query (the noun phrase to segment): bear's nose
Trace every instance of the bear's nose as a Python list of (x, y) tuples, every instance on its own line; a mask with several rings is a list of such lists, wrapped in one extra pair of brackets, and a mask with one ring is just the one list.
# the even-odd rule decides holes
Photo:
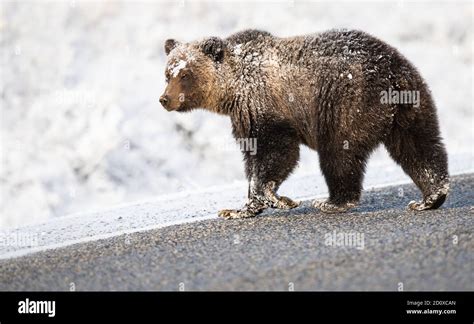
[(168, 96), (164, 95), (162, 95), (159, 100), (162, 105), (165, 106), (168, 101), (169, 101)]

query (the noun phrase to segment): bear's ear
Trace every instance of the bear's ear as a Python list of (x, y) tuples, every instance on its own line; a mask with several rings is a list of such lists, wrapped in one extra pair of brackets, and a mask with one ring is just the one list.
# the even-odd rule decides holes
[(170, 55), (169, 54), (171, 51), (173, 49), (180, 44), (179, 43), (179, 42), (173, 39), (167, 39), (165, 42), (165, 47), (164, 45), (166, 55)]
[(222, 61), (222, 60), (224, 56), (224, 47), (225, 45), (223, 40), (217, 37), (212, 37), (203, 41), (201, 45), (201, 49), (203, 53), (211, 57), (214, 61), (218, 62)]

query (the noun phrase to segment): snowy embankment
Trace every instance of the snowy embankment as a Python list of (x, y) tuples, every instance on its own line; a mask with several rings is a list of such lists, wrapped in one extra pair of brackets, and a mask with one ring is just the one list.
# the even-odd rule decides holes
[[(86, 213), (80, 213), (51, 219), (47, 222), (7, 230), (0, 232), (0, 259), (13, 258), (40, 251), (62, 247), (78, 243), (103, 239), (115, 236), (174, 225), (216, 218), (218, 209), (231, 208), (237, 208), (244, 203), (246, 192), (246, 183), (242, 182), (231, 185), (211, 187), (203, 190), (183, 192), (175, 194), (161, 196), (155, 199), (119, 206), (105, 210)], [(305, 200), (327, 196), (327, 187), (321, 174), (317, 173), (292, 177), (281, 186), (280, 193), (299, 200)], [(364, 183), (365, 190), (399, 184), (409, 183), (410, 179), (394, 164), (385, 164), (369, 163), (368, 170)], [(470, 155), (458, 155), (450, 158), (450, 175), (474, 172)]]
[[(200, 111), (190, 114), (167, 113), (157, 101), (165, 86), (164, 68), (166, 60), (162, 45), (167, 38), (189, 41), (209, 36), (225, 37), (245, 28), (258, 28), (282, 37), (314, 33), (333, 28), (353, 28), (366, 31), (396, 47), (417, 67), (431, 88), (438, 110), (442, 133), (449, 155), (471, 151), (465, 162), (472, 160), (474, 138), (472, 128), (473, 10), (469, 2), (447, 0), (433, 3), (406, 0), (387, 2), (314, 1), (234, 2), (162, 1), (2, 1), (0, 20), (0, 50), (2, 61), (0, 79), (0, 229), (46, 222), (67, 228), (69, 220), (56, 219), (72, 213), (83, 212), (191, 189), (201, 191), (203, 187), (236, 183), (236, 199), (209, 205), (204, 213), (214, 214), (217, 209), (241, 205), (246, 189), (242, 182), (244, 173), (241, 154), (232, 144), (230, 119)], [(174, 208), (169, 201), (165, 205), (158, 203), (148, 203), (150, 216), (143, 216), (139, 206), (133, 208), (132, 227), (125, 216), (113, 229), (99, 222), (91, 222), (91, 228), (103, 228), (99, 233), (154, 224), (165, 215), (163, 208)], [(303, 148), (299, 168), (294, 172), (297, 178), (318, 170), (316, 153)], [(324, 194), (326, 186), (308, 181), (301, 190), (301, 195)], [(39, 240), (48, 244), (55, 242), (54, 235), (75, 238), (72, 228)], [(372, 161), (382, 164), (390, 162), (385, 151), (379, 150), (372, 157)], [(82, 217), (110, 223), (107, 214), (96, 218), (89, 214)], [(372, 168), (367, 176), (383, 177)], [(201, 201), (194, 204), (203, 209)], [(186, 209), (190, 215), (196, 210)], [(77, 235), (84, 235), (79, 227)], [(175, 197), (186, 197), (186, 192)], [(110, 218), (119, 212), (115, 209)]]

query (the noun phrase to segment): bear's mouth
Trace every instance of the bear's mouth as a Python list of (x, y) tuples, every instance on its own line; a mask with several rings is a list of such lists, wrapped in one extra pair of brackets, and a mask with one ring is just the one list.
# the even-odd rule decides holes
[(174, 108), (174, 111), (179, 112), (187, 112), (193, 110), (193, 109), (190, 105), (186, 103), (184, 103), (180, 104), (175, 110)]
[(182, 102), (171, 102), (171, 104), (161, 105), (169, 112), (186, 112), (194, 110), (197, 106), (193, 101), (184, 101)]
[(183, 111), (183, 109), (186, 109), (185, 105), (181, 104), (177, 106), (168, 106), (170, 105), (162, 106), (169, 112), (170, 112), (177, 111), (175, 112)]

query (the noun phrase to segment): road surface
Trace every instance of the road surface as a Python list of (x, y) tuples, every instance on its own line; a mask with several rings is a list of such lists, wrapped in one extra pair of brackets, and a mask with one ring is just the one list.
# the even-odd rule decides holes
[(0, 261), (0, 290), (248, 290), (403, 290), (407, 291), (430, 290), (474, 290), (474, 221), (473, 214), (474, 192), (474, 173), (452, 178), (452, 191), (442, 209), (415, 213), (406, 209), (408, 202), (420, 196), (414, 185), (404, 185), (364, 191), (360, 206), (349, 213), (328, 215), (311, 208), (308, 201), (290, 212), (270, 211), (252, 219), (240, 220), (228, 220), (214, 219), (162, 228), (73, 245)]

